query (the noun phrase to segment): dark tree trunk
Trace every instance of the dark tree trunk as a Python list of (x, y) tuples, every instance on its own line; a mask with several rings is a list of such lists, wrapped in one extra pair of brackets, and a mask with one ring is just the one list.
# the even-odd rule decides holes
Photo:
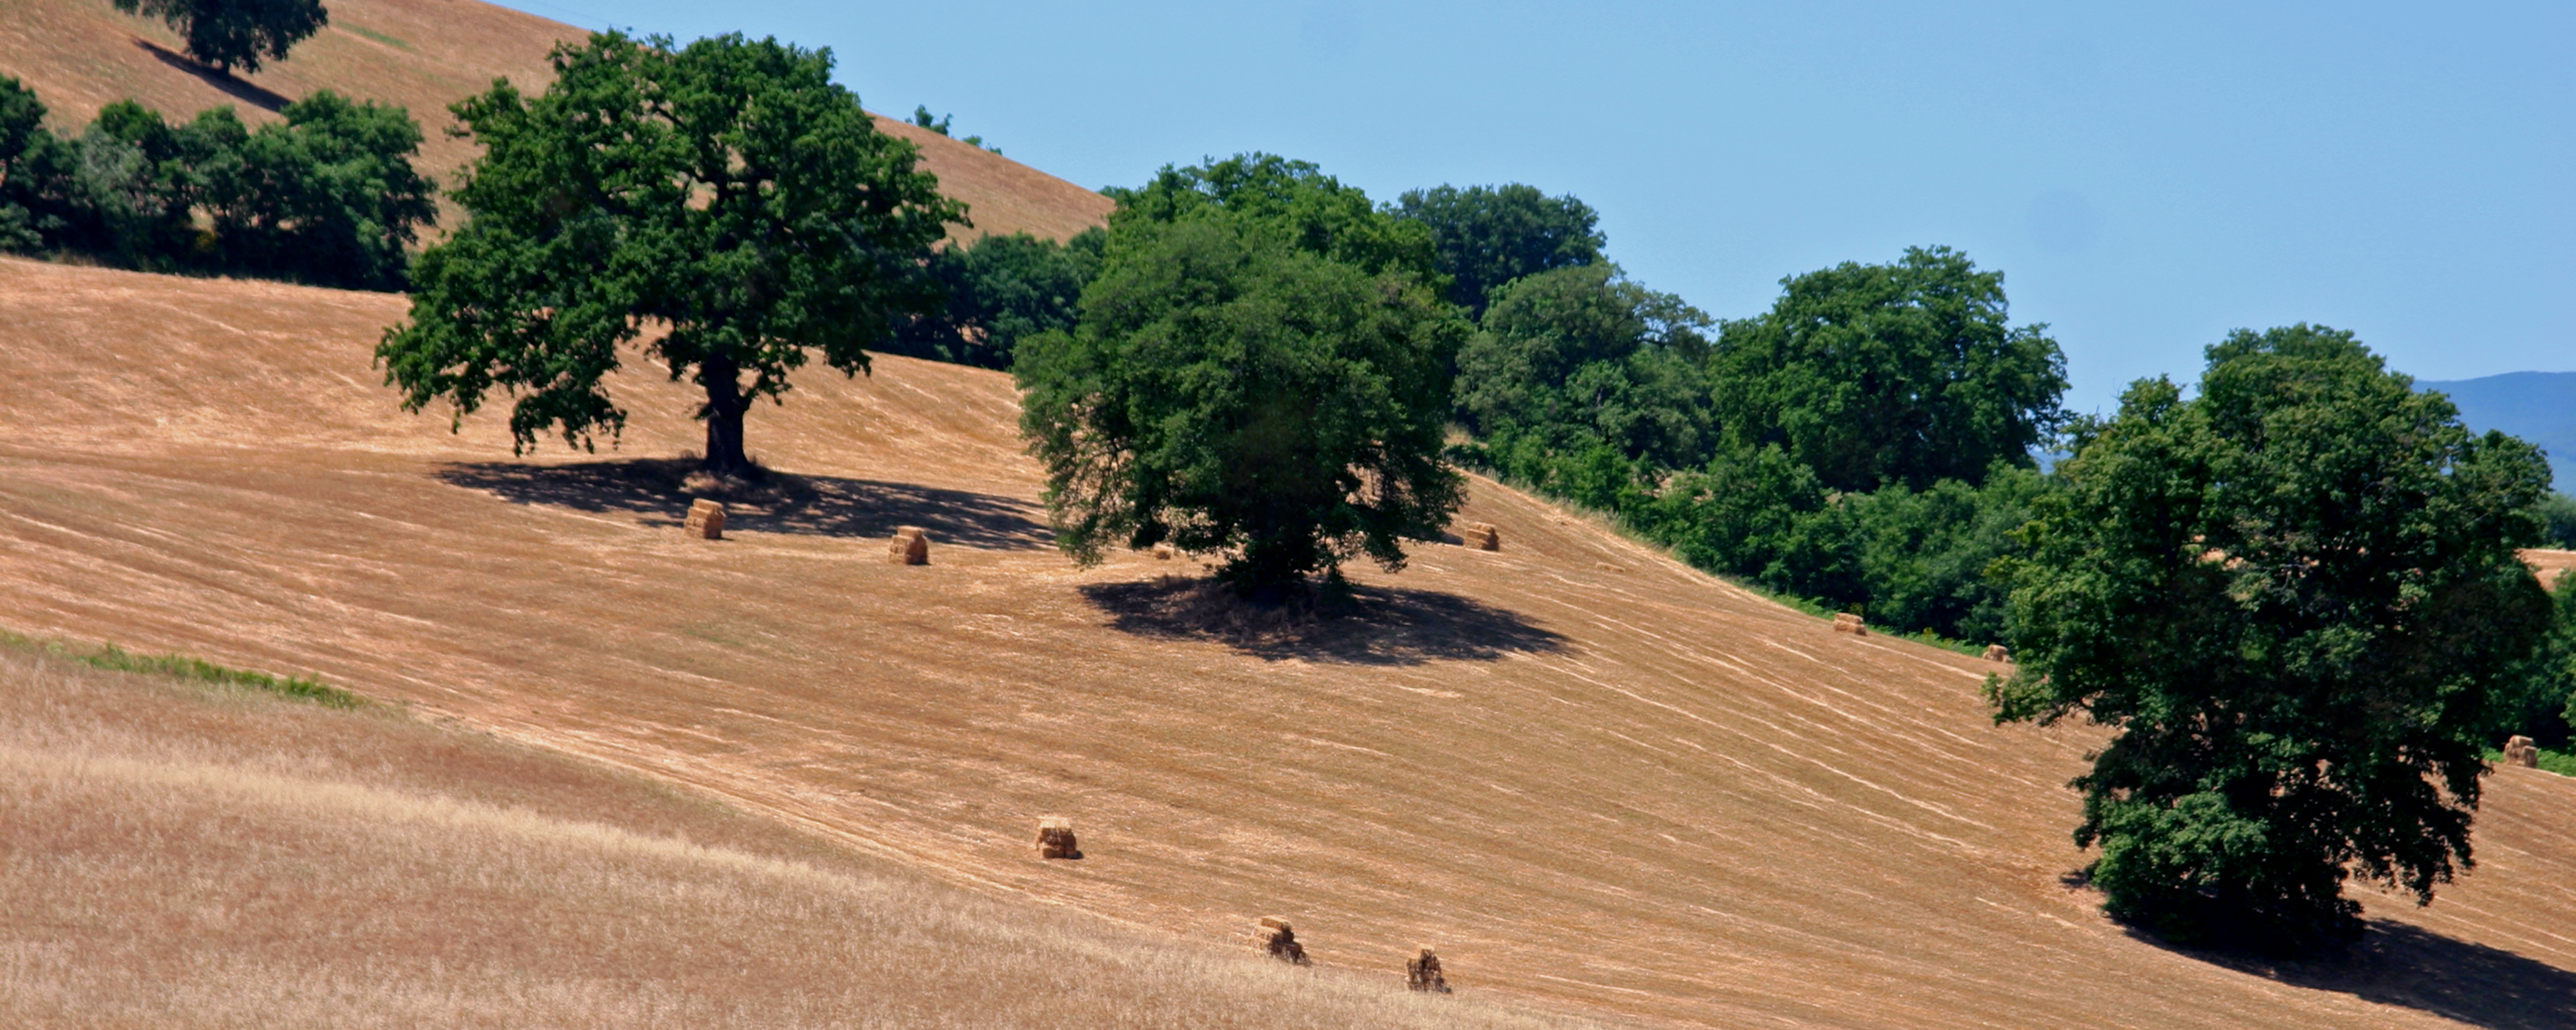
[(744, 450), (743, 417), (747, 404), (738, 383), (738, 366), (728, 358), (712, 357), (701, 363), (701, 376), (708, 398), (704, 415), (707, 427), (705, 454), (702, 468), (710, 474), (726, 477), (747, 478), (757, 473)]

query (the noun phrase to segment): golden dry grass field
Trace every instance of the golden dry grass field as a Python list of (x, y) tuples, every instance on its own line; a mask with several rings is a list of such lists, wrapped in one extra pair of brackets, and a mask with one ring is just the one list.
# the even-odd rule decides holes
[[(177, 121), (216, 105), (230, 104), (252, 125), (275, 119), (274, 109), (318, 89), (407, 107), (426, 135), (418, 166), (445, 188), (476, 152), (470, 139), (451, 138), (448, 106), (505, 77), (533, 93), (551, 78), (545, 55), (553, 43), (586, 35), (572, 26), (471, 0), (332, 0), (329, 25), (291, 51), (288, 59), (228, 80), (199, 67), (179, 53), (184, 42), (158, 20), (120, 13), (106, 0), (0, 0), (0, 75), (14, 76), (38, 93), (57, 132), (77, 132), (106, 104), (131, 97)], [(903, 122), (879, 117), (878, 126), (919, 146), (923, 166), (938, 176), (945, 193), (968, 204), (973, 228), (956, 230), (961, 237), (1019, 232), (1060, 239), (1103, 221), (1112, 203), (1099, 193)], [(454, 205), (442, 205), (442, 225), (461, 217)]]
[(19, 649), (0, 656), (0, 992), (0, 1025), (15, 1027), (1134, 1027), (1560, 1027), (1573, 1025), (1480, 1000), (1416, 996), (1363, 976), (1291, 970), (1261, 956), (1177, 943), (1079, 914), (983, 899), (638, 778), (387, 711), (337, 712), (249, 691), (97, 670)]
[[(2576, 994), (2576, 781), (2525, 769), (2499, 770), (2477, 829), (2479, 868), (2427, 909), (2373, 898), (2373, 943), (2349, 961), (2261, 967), (2173, 950), (2124, 932), (2065, 878), (2086, 859), (2067, 841), (2086, 732), (1991, 726), (1976, 689), (1993, 665), (1901, 640), (1843, 635), (1514, 491), (1479, 480), (1464, 517), (1501, 526), (1502, 552), (1427, 545), (1402, 574), (1359, 573), (1371, 616), (1281, 636), (1228, 638), (1177, 617), (1172, 564), (1130, 553), (1078, 570), (1049, 546), (1004, 375), (887, 357), (867, 379), (814, 375), (748, 421), (749, 444), (791, 484), (766, 503), (735, 509), (722, 542), (683, 538), (676, 455), (700, 439), (685, 392), (640, 367), (616, 384), (635, 420), (620, 451), (513, 458), (496, 419), (401, 414), (368, 357), (402, 298), (0, 260), (0, 624), (21, 632), (179, 652), (328, 682), (524, 746), (598, 761), (1020, 911), (1086, 913), (1180, 941), (1240, 951), (1255, 916), (1290, 916), (1321, 966), (1397, 993), (1400, 962), (1416, 942), (1437, 945), (1463, 996), (1663, 1025), (1814, 1027), (2567, 1027)], [(1041, 863), (1029, 845), (1037, 818), (1076, 818), (1088, 858)], [(888, 565), (885, 537), (898, 524), (930, 529), (931, 565)]]

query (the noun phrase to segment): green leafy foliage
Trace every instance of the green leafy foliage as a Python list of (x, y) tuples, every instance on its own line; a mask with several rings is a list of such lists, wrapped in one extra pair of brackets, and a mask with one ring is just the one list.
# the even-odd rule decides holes
[(936, 309), (937, 289), (922, 268), (962, 206), (940, 196), (909, 144), (878, 132), (853, 95), (830, 81), (830, 53), (724, 35), (678, 47), (666, 38), (631, 39), (613, 31), (553, 50), (554, 80), (540, 97), (527, 98), (505, 80), (452, 108), (484, 150), (455, 194), (472, 218), (455, 236), (421, 255), (410, 324), (389, 330), (377, 354), (413, 411), (444, 397), (463, 415), (495, 388), (517, 393), (510, 426), (521, 449), (551, 428), (577, 446), (625, 422), (602, 381), (619, 363), (619, 347), (654, 326), (666, 330), (647, 345), (675, 379), (689, 375), (705, 390), (706, 470), (725, 477), (757, 474), (743, 448), (742, 418), (750, 400), (780, 397), (811, 350), (848, 375), (867, 369), (867, 349), (893, 338), (895, 327)]
[(1313, 164), (1264, 153), (1249, 153), (1190, 167), (1164, 166), (1148, 184), (1135, 188), (1114, 187), (1103, 191), (1119, 203), (1110, 218), (1113, 231), (1131, 222), (1173, 223), (1202, 210), (1225, 210), (1266, 226), (1301, 250), (1355, 266), (1372, 275), (1387, 272), (1411, 275), (1437, 289), (1445, 287), (1430, 229), (1423, 223), (1378, 211), (1361, 189), (1343, 185)]
[(1988, 573), (1997, 562), (2022, 551), (2013, 536), (2031, 517), (2036, 502), (2053, 484), (2035, 470), (2005, 466), (1992, 471), (1979, 486), (1945, 478), (1918, 492), (1895, 483), (1868, 494), (1847, 495), (1839, 509), (1847, 521), (1819, 535), (1846, 541), (1858, 588), (1844, 598), (1830, 594), (1831, 581), (1808, 584), (1810, 591), (1860, 611), (1871, 621), (1906, 629), (1927, 629), (1956, 640), (1993, 641), (2004, 639), (2009, 625), (2009, 587)]
[(187, 55), (229, 74), (234, 65), (255, 73), (265, 60), (283, 60), (293, 45), (311, 36), (328, 22), (328, 13), (318, 0), (111, 0), (119, 10), (162, 19), (184, 38)]
[(241, 138), (227, 125), (210, 126), (211, 133), (237, 139), (237, 158), (197, 157), (193, 167), (209, 184), (199, 204), (210, 216), (227, 269), (333, 286), (395, 291), (407, 285), (408, 247), (416, 240), (415, 227), (435, 220), (434, 189), (410, 164), (422, 139), (418, 126), (401, 107), (351, 101), (325, 90), (284, 107), (282, 124), (265, 125)]
[(1451, 278), (1448, 298), (1481, 318), (1494, 292), (1514, 280), (1552, 270), (1600, 263), (1606, 239), (1596, 228), (1597, 212), (1572, 195), (1549, 197), (1534, 187), (1516, 183), (1496, 187), (1478, 186), (1461, 189), (1448, 185), (1401, 194), (1392, 212), (1425, 225), (1432, 233), (1439, 271)]
[(2534, 511), (2543, 524), (2543, 538), (2541, 546), (2559, 549), (2576, 549), (2576, 497), (2553, 491), (2541, 500)]
[[(1699, 566), (1905, 631), (1993, 641), (2004, 627), (2004, 588), (1987, 574), (1996, 559), (2018, 551), (2013, 535), (2049, 482), (2033, 468), (2027, 446), (2057, 424), (2063, 357), (2037, 330), (2006, 327), (2000, 276), (1976, 271), (1962, 255), (1934, 247), (1890, 266), (1847, 265), (1792, 279), (1780, 304), (1762, 318), (1727, 324), (1712, 346), (1708, 318), (1675, 298), (1628, 281), (1606, 261), (1535, 272), (1495, 288), (1476, 334), (1459, 357), (1458, 420), (1481, 439), (1456, 453), (1515, 482), (1596, 509)], [(1959, 454), (1989, 454), (1986, 465), (1969, 466)]]
[(1507, 284), (1458, 358), (1457, 407), (1461, 421), (1485, 438), (1506, 473), (1534, 482), (1546, 482), (1559, 459), (1604, 446), (1625, 460), (1663, 467), (1688, 467), (1706, 460), (1713, 438), (1704, 368), (1709, 348), (1703, 333), (1711, 320), (1672, 295), (1653, 292), (1620, 276), (1614, 265), (1597, 264), (1546, 271)]
[(211, 108), (178, 125), (130, 100), (110, 103), (78, 137), (60, 138), (41, 127), (42, 105), (13, 83), (0, 97), (0, 247), (22, 251), (65, 250), (133, 269), (261, 276), (335, 287), (398, 290), (407, 285), (408, 247), (435, 217), (434, 188), (411, 167), (422, 134), (405, 110), (319, 91), (282, 109), (283, 121), (248, 130), (229, 106)]
[(43, 246), (34, 215), (25, 204), (29, 174), (27, 169), (30, 150), (41, 141), (51, 141), (42, 125), (47, 110), (34, 92), (12, 76), (0, 75), (0, 251), (29, 251)]
[(2009, 327), (2001, 273), (1978, 271), (1965, 255), (1947, 248), (1912, 248), (1892, 265), (1844, 265), (1784, 280), (1784, 293), (1769, 313), (1725, 325), (1719, 341), (1716, 376), (1718, 421), (1746, 447), (1780, 445), (1836, 490), (1867, 491), (1893, 480), (1918, 490), (1944, 478), (1976, 483), (1996, 466), (2031, 467), (2030, 449), (2048, 436), (2060, 418), (2059, 399), (2066, 386), (2063, 355), (2041, 326)]
[(2513, 551), (2539, 531), (2529, 512), (2549, 480), (2537, 450), (2503, 434), (2470, 435), (2439, 394), (2420, 394), (2347, 333), (2306, 325), (2239, 333), (2210, 349), (2197, 400), (2161, 378), (2133, 385), (2114, 420), (2080, 427), (2062, 488), (2037, 497), (2030, 555), (2010, 561), (2016, 674), (1990, 687), (2000, 719), (2051, 721), (2079, 713), (2116, 734), (2075, 785), (2086, 799), (2077, 844), (2102, 849), (2091, 871), (2111, 913), (2176, 938), (2284, 947), (2356, 934), (2358, 904), (2340, 894), (2347, 875), (2385, 883), (2425, 901), (2471, 859), (2469, 832), (2488, 738), (2508, 714), (2515, 674), (2548, 624), (2548, 601)]
[(1019, 340), (1043, 331), (1071, 331), (1078, 319), (1080, 295), (1098, 271), (1107, 233), (1095, 227), (1061, 243), (1024, 234), (982, 237), (971, 245), (946, 248), (932, 254), (927, 270), (944, 292), (945, 301), (940, 310), (902, 325), (891, 342), (880, 348), (883, 352), (990, 368), (1008, 369)]
[(2576, 576), (2562, 574), (2553, 590), (2548, 631), (2520, 671), (2507, 722), (2497, 737), (2515, 734), (2528, 736), (2544, 747), (2568, 751), (2576, 735), (2576, 689)]
[(1255, 206), (1208, 203), (1162, 218), (1114, 217), (1101, 273), (1084, 293), (1074, 332), (1047, 332), (1022, 340), (1014, 371), (1023, 393), (1023, 430), (1048, 472), (1047, 503), (1063, 549), (1088, 564), (1110, 546), (1170, 543), (1189, 553), (1225, 555), (1222, 577), (1259, 598), (1362, 553), (1388, 569), (1402, 567), (1402, 540), (1434, 539), (1463, 498), (1462, 480), (1439, 459), (1449, 397), (1448, 364), (1467, 327), (1426, 284), (1399, 268), (1345, 263), (1303, 248), (1294, 223)]

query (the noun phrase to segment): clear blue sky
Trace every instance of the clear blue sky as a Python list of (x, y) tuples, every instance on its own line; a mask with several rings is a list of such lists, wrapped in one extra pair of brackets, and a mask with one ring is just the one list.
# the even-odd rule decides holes
[(1122, 3), (509, 0), (511, 6), (576, 24), (694, 37), (733, 30), (835, 51), (841, 79), (875, 111), (904, 115), (923, 103), (1025, 163), (1087, 186), (1139, 183), (1160, 165), (1259, 149), (1310, 160), (1384, 201), (1413, 186), (1519, 181), (1580, 196), (1600, 211), (1612, 255), (1634, 278), (1728, 318), (1767, 307), (1782, 276), (1849, 260), (1890, 261), (1909, 245), (1948, 244), (2005, 273), (2016, 322), (2047, 321), (2070, 358), (2072, 408), (2105, 409), (2131, 378), (2197, 375), (2201, 348), (2233, 328), (2315, 321), (2356, 331), (2400, 370), (2431, 380), (2576, 366), (2576, 3), (1950, 3), (1603, 4), (1290, 2), (1260, 5)]

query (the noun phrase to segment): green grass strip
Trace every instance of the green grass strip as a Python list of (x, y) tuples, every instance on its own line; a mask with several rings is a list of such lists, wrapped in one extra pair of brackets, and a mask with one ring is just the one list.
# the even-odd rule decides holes
[[(2576, 753), (2537, 749), (2537, 767), (2542, 770), (2564, 776), (2576, 777)], [(2491, 749), (2485, 752), (2485, 758), (2491, 764), (2500, 766), (2505, 763), (2500, 750)]]
[(266, 673), (237, 669), (179, 654), (146, 655), (129, 652), (111, 643), (92, 651), (76, 650), (60, 642), (43, 641), (0, 630), (0, 644), (21, 651), (32, 651), (102, 669), (169, 677), (262, 691), (333, 708), (353, 710), (369, 706), (369, 702), (350, 692), (302, 677), (280, 678)]
[(402, 40), (389, 35), (362, 27), (351, 25), (346, 27), (352, 32), (374, 41), (406, 51), (412, 50), (411, 46)]

